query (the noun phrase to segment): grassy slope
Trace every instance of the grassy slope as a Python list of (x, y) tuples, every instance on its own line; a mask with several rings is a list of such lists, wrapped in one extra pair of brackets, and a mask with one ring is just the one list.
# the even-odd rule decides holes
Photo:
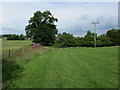
[(104, 47), (102, 48), (73, 48), (59, 49), (51, 51), (47, 51), (43, 53), (37, 53), (33, 54), (28, 58), (32, 60), (27, 64), (22, 64), (25, 69), (21, 76), (21, 78), (16, 79), (14, 82), (15, 87), (24, 88), (86, 88), (107, 87), (111, 88), (113, 87), (117, 87), (118, 77), (117, 78), (118, 73), (117, 50), (118, 47)]
[[(24, 41), (16, 40), (2, 40), (2, 57), (4, 58), (8, 57), (8, 51), (10, 50), (12, 56), (15, 55), (13, 56), (18, 56), (16, 55), (20, 52), (18, 52), (20, 49), (21, 47), (22, 50), (26, 48), (30, 48), (32, 46), (29, 44), (32, 44), (32, 41), (28, 40), (22, 40)], [(17, 50), (17, 54), (16, 52)]]
[(30, 45), (32, 41), (28, 40), (22, 40), (24, 41), (16, 40), (11, 41), (13, 40), (2, 40), (2, 51), (3, 53), (9, 50), (9, 49), (13, 50), (14, 49), (19, 49), (21, 46), (21, 48), (26, 47), (30, 47)]

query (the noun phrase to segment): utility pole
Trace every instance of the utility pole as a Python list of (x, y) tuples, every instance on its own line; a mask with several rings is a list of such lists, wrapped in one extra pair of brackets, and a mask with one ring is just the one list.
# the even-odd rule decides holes
[(94, 47), (96, 47), (96, 24), (99, 24), (99, 22), (92, 22), (93, 25), (94, 23)]

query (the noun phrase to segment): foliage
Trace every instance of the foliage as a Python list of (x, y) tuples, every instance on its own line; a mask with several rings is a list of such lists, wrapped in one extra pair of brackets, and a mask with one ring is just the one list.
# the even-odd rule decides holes
[(10, 86), (6, 85), (10, 83), (7, 81), (9, 81), (16, 78), (16, 76), (17, 78), (22, 71), (23, 69), (23, 68), (19, 66), (21, 65), (19, 65), (13, 60), (9, 61), (11, 60), (8, 60), (2, 59), (2, 68), (3, 72), (2, 70), (2, 76), (3, 88), (7, 88)]
[(2, 63), (2, 70), (3, 68), (2, 75), (3, 73), (2, 78), (3, 82), (7, 80), (8, 80), (13, 77), (17, 74), (18, 74), (19, 70), (20, 70), (20, 66), (15, 63), (15, 61), (11, 60), (13, 61), (6, 60), (2, 60), (3, 65)]
[(50, 11), (47, 10), (43, 12), (39, 11), (37, 11), (35, 12), (33, 17), (30, 18), (29, 23), (26, 27), (25, 29), (27, 37), (29, 37), (33, 38), (33, 42), (37, 43), (41, 43), (43, 45), (52, 45), (54, 42), (56, 38), (55, 35), (57, 34), (58, 30), (56, 29), (56, 25), (53, 25), (55, 24), (53, 23), (58, 21), (57, 18), (54, 18)]
[(59, 47), (74, 47), (83, 46), (87, 46), (88, 47), (93, 46), (94, 37), (94, 33), (92, 33), (89, 31), (88, 30), (87, 35), (84, 36), (86, 37), (77, 37), (77, 38), (72, 35), (73, 34), (65, 33), (65, 32), (61, 34), (58, 34), (57, 39), (54, 45), (54, 46)]
[(41, 44), (37, 43), (33, 45), (32, 44), (32, 48), (37, 47), (41, 46), (39, 45)]
[(25, 37), (22, 33), (19, 37), (19, 40), (25, 40)]
[(107, 33), (106, 33), (108, 37), (109, 35), (110, 39), (114, 44), (115, 45), (120, 45), (120, 29), (114, 29), (107, 31)]
[[(61, 34), (58, 34), (56, 41), (54, 45), (54, 46), (59, 47), (80, 47), (78, 46), (83, 47), (93, 47), (94, 45), (94, 39), (95, 33), (90, 32), (92, 31), (87, 31), (87, 34), (83, 37), (75, 37), (71, 34), (63, 32), (65, 33)], [(97, 33), (96, 36), (96, 46), (100, 47), (105, 46), (107, 46), (120, 45), (120, 38), (119, 40), (120, 36), (120, 30), (114, 29), (113, 30), (109, 30), (106, 34), (104, 34), (97, 36)]]
[(2, 35), (2, 37), (7, 37), (7, 40), (25, 40), (25, 36), (23, 34), (19, 35), (13, 34), (4, 34), (6, 35)]
[(58, 34), (57, 40), (56, 41), (56, 45), (54, 46), (63, 47), (70, 47), (74, 46), (74, 42), (75, 43), (73, 35), (68, 33), (63, 32), (63, 34)]
[(97, 41), (97, 46), (112, 46), (113, 44), (114, 43), (110, 40), (110, 36), (109, 38), (106, 34), (104, 34), (97, 37), (98, 40)]
[[(84, 46), (90, 47), (94, 46), (94, 33), (90, 32), (92, 31), (87, 31), (87, 33), (84, 37)], [(96, 34), (96, 36), (97, 36), (97, 35)]]
[(2, 35), (2, 37), (10, 37), (12, 35), (10, 34), (6, 34)]
[(5, 55), (6, 58), (6, 54), (7, 54), (9, 49), (13, 51), (18, 50), (21, 48), (30, 48), (32, 43), (31, 40), (2, 40), (2, 55)]
[(0, 35), (0, 38), (2, 38), (2, 35)]

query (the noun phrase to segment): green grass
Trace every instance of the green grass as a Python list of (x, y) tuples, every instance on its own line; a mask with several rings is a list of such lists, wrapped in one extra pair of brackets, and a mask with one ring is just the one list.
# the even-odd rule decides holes
[[(7, 85), (8, 83), (11, 87), (18, 88), (117, 88), (118, 84), (118, 47), (110, 47), (90, 48), (86, 48), (82, 47), (76, 48), (63, 48), (59, 49), (47, 47), (48, 48), (44, 47), (43, 48), (29, 49), (25, 51), (19, 52), (14, 57), (10, 57), (8, 61), (4, 61), (8, 63), (3, 63), (4, 68), (3, 72), (5, 81), (5, 83), (7, 79)], [(15, 50), (21, 48), (30, 48), (31, 41), (11, 41), (3, 40), (2, 43), (2, 52), (6, 52), (8, 49)], [(8, 59), (8, 58), (5, 58), (5, 60)], [(12, 61), (14, 62), (9, 62)]]
[[(40, 53), (41, 51), (31, 53), (26, 56), (19, 58), (16, 59), (20, 65), (24, 68), (24, 70), (21, 74), (19, 78), (15, 79), (13, 82), (13, 87), (18, 88), (117, 88), (118, 84), (118, 47), (111, 47), (91, 48), (86, 48), (80, 47), (82, 48), (72, 48), (58, 49), (54, 49), (48, 50), (44, 52)], [(27, 63), (21, 61), (24, 61), (26, 58), (31, 61), (30, 62), (26, 64)]]
[(32, 47), (29, 45), (33, 42), (32, 41), (28, 40), (22, 40), (24, 41), (16, 40), (11, 41), (13, 40), (2, 40), (2, 51), (3, 53), (8, 51), (9, 49), (13, 50), (21, 48), (30, 47)]
[[(19, 52), (21, 47), (22, 50), (25, 50), (25, 48), (31, 48), (32, 41), (28, 40), (22, 40), (24, 41), (17, 40), (1, 40), (0, 43), (2, 41), (2, 56), (3, 58), (7, 58), (8, 57), (9, 49), (10, 51), (10, 56), (14, 56), (12, 57), (20, 55), (18, 54), (22, 52)], [(0, 47), (0, 49), (1, 49), (1, 48)]]

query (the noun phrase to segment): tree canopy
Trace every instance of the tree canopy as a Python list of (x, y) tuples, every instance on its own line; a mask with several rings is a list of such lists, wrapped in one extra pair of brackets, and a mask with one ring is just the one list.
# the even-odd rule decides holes
[(6, 34), (2, 35), (2, 38), (7, 38), (7, 40), (25, 40), (26, 37), (22, 34), (19, 35), (15, 34)]
[(115, 44), (113, 45), (120, 45), (120, 29), (113, 29), (108, 31), (107, 32), (107, 36), (109, 36), (111, 41)]
[(30, 18), (29, 23), (25, 28), (26, 34), (26, 36), (33, 39), (33, 42), (37, 43), (41, 43), (43, 45), (52, 45), (54, 42), (56, 38), (55, 35), (56, 35), (58, 31), (55, 24), (53, 23), (58, 22), (58, 19), (53, 17), (53, 16), (50, 11), (47, 10), (43, 12), (39, 11), (37, 11), (35, 12), (33, 17)]
[[(92, 31), (87, 31), (87, 34), (83, 37), (74, 37), (72, 34), (66, 33), (65, 32), (61, 34), (58, 34), (56, 42), (54, 45), (54, 46), (59, 47), (80, 47), (78, 46), (83, 47), (93, 47), (94, 45), (94, 33), (90, 32)], [(108, 30), (107, 33), (97, 36), (96, 34), (96, 43), (97, 47), (106, 46), (120, 45), (120, 29), (111, 29), (113, 30)]]
[(56, 42), (55, 41), (56, 45), (54, 46), (61, 47), (72, 47), (70, 46), (74, 45), (75, 42), (74, 39), (73, 35), (65, 32), (61, 33), (63, 34), (58, 34)]

